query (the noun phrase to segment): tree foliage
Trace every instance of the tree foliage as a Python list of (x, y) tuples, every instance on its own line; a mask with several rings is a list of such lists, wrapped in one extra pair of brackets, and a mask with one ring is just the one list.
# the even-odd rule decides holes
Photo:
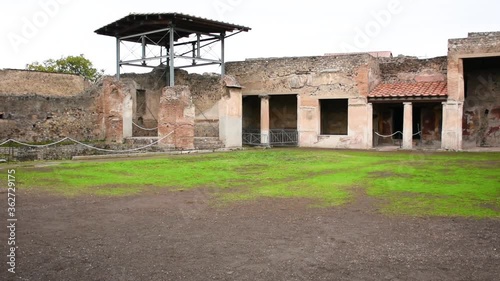
[(91, 61), (85, 58), (83, 54), (77, 56), (71, 56), (63, 57), (57, 60), (51, 59), (45, 60), (43, 63), (35, 62), (26, 65), (26, 69), (36, 71), (59, 73), (72, 74), (80, 75), (93, 82), (97, 80), (102, 76), (104, 71), (100, 69), (100, 71), (93, 67), (93, 65)]

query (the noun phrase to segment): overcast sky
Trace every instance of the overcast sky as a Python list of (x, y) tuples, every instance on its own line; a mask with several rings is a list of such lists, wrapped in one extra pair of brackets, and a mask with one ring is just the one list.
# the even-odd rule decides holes
[(261, 57), (308, 56), (351, 51), (392, 51), (394, 55), (401, 54), (428, 57), (447, 55), (447, 39), (466, 37), (469, 31), (500, 31), (500, 2), (489, 0), (362, 0), (340, 1), (308, 0), (186, 0), (178, 1), (156, 0), (86, 0), (5, 0), (1, 2), (0, 19), (1, 49), (0, 68), (24, 68), (27, 63), (65, 56), (83, 54), (93, 62), (95, 67), (105, 70), (107, 74), (115, 74), (115, 42), (113, 38), (94, 34), (95, 30), (131, 13), (148, 12), (179, 12), (252, 27), (251, 31), (228, 39), (226, 59), (230, 61)]

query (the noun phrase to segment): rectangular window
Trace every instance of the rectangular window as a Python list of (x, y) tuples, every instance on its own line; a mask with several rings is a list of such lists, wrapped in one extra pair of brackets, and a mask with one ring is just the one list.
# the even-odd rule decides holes
[(320, 100), (321, 122), (321, 135), (348, 135), (348, 99), (324, 99)]

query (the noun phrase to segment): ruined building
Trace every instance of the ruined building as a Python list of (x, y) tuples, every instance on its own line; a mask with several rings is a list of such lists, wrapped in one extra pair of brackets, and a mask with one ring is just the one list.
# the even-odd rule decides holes
[[(500, 147), (500, 32), (472, 33), (466, 38), (449, 40), (448, 56), (429, 59), (420, 59), (409, 57), (375, 56), (369, 53), (307, 57), (250, 59), (238, 62), (225, 62), (223, 52), (220, 60), (203, 59), (199, 51), (204, 40), (224, 41), (228, 31), (249, 31), (249, 28), (178, 14), (130, 15), (101, 29), (97, 33), (117, 37), (117, 42), (130, 38), (144, 46), (146, 37), (170, 41), (159, 64), (149, 74), (124, 74), (119, 77), (108, 77), (97, 85), (91, 85), (78, 76), (11, 70), (0, 70), (0, 140), (12, 138), (29, 142), (46, 142), (68, 136), (84, 141), (103, 141), (115, 143), (161, 140), (159, 145), (171, 149), (197, 149), (251, 145), (291, 145), (303, 147), (364, 149), (388, 145), (398, 145), (405, 149), (426, 148), (457, 150), (479, 147)], [(158, 32), (158, 26), (140, 25), (143, 30), (134, 30), (131, 37), (120, 33), (124, 23), (137, 21), (156, 23), (175, 22), (176, 29), (185, 21), (191, 25), (173, 32), (173, 24)], [(189, 74), (181, 68), (206, 64), (221, 64), (222, 75)], [(192, 53), (177, 55), (171, 49), (193, 33)], [(121, 59), (118, 48), (117, 70), (124, 65), (150, 66), (147, 62), (156, 58), (141, 57), (126, 62)], [(180, 59), (188, 60), (189, 64), (181, 65), (173, 64)]]

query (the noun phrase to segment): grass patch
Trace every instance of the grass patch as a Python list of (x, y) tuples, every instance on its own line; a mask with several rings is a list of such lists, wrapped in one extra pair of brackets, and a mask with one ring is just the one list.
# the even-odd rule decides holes
[(90, 194), (100, 196), (127, 196), (146, 190), (151, 186), (176, 190), (187, 190), (195, 188), (210, 188), (217, 191), (216, 197), (222, 202), (230, 202), (263, 198), (304, 198), (316, 200), (320, 206), (338, 206), (355, 200), (353, 187), (365, 188), (368, 195), (383, 200), (382, 211), (393, 214), (443, 216), (500, 217), (500, 153), (410, 153), (406, 152), (390, 153), (301, 149), (274, 149), (270, 150), (242, 151), (220, 154), (173, 156), (143, 160), (125, 160), (97, 162), (70, 162), (55, 166), (48, 166), (41, 169), (25, 167), (20, 169), (21, 186), (33, 189), (47, 190), (70, 196)]

